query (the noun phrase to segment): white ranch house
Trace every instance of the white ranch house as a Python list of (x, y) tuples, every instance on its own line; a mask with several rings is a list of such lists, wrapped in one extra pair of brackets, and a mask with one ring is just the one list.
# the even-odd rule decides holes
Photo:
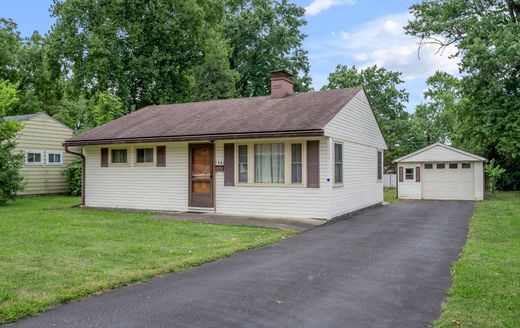
[(303, 93), (293, 93), (291, 77), (288, 73), (281, 71), (272, 74), (271, 96), (221, 100), (181, 104), (149, 106), (112, 122), (67, 140), (64, 146), (81, 146), (85, 165), (83, 202), (86, 207), (121, 208), (173, 211), (202, 211), (219, 213), (262, 216), (315, 218), (328, 219), (383, 202), (383, 153), (387, 146), (364, 90), (359, 88)]
[(482, 200), (484, 196), (484, 165), (487, 160), (479, 156), (440, 143), (436, 143), (396, 160), (398, 179), (398, 197), (402, 199), (460, 200)]

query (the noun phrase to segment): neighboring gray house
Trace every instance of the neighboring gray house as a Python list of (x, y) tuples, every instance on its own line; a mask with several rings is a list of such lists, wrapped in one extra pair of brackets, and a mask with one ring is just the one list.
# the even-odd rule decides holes
[(359, 88), (303, 93), (294, 93), (290, 74), (280, 71), (272, 74), (271, 96), (218, 100), (179, 104), (149, 106), (112, 122), (67, 140), (64, 146), (82, 146), (85, 163), (84, 206), (89, 207), (101, 207), (180, 211), (190, 210), (263, 216), (307, 217), (327, 219), (383, 202), (383, 186), (382, 179), (383, 153), (387, 146), (364, 90)]
[(402, 199), (426, 199), (449, 200), (482, 200), (484, 196), (484, 166), (486, 159), (440, 143), (436, 143), (408, 155), (395, 160), (398, 166), (398, 197)]

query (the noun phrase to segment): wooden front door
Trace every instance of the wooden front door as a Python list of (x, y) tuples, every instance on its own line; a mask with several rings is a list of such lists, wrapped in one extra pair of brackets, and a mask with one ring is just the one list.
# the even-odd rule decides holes
[(194, 207), (213, 207), (213, 144), (190, 144), (189, 149), (189, 206)]

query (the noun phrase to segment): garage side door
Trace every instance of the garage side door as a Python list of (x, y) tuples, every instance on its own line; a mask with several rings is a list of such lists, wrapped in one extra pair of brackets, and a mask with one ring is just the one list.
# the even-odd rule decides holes
[(425, 199), (452, 200), (474, 200), (474, 166), (472, 162), (469, 169), (461, 169), (461, 163), (458, 163), (458, 169), (449, 169), (449, 163), (445, 163), (445, 168), (443, 169), (437, 168), (437, 164), (433, 164), (433, 169), (423, 169), (422, 190), (422, 198)]

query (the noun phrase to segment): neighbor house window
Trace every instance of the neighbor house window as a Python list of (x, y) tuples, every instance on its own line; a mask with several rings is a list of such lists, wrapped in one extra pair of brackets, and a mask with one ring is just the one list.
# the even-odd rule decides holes
[(43, 164), (43, 152), (32, 151), (28, 151), (26, 154), (26, 163), (29, 164)]
[[(139, 163), (153, 163), (153, 159), (154, 153), (153, 148), (137, 148), (136, 151), (136, 162)], [(125, 162), (122, 163), (126, 163), (126, 156), (125, 158)]]
[(377, 154), (377, 179), (380, 180), (382, 179), (383, 172), (382, 159), (383, 155), (382, 151), (378, 151)]
[(425, 169), (432, 169), (433, 168), (433, 164), (429, 163), (428, 163), (424, 165)]
[(471, 164), (469, 163), (462, 163), (461, 166), (462, 169), (469, 169), (471, 168)]
[(449, 165), (449, 169), (458, 169), (458, 164), (456, 163), (450, 163)]
[(405, 172), (406, 178), (406, 180), (413, 180), (414, 178), (414, 169), (412, 168), (406, 168)]
[(254, 159), (255, 183), (284, 183), (284, 161), (285, 157), (284, 152), (284, 144), (278, 143), (274, 144), (254, 144)]
[(443, 163), (438, 163), (440, 164), (436, 164), (436, 168), (439, 169), (445, 169), (445, 164)]
[(111, 163), (116, 164), (125, 164), (128, 162), (128, 158), (127, 149), (111, 149)]
[(302, 144), (291, 144), (291, 182), (294, 183), (302, 183)]
[(340, 184), (338, 183), (343, 183), (343, 145), (339, 143), (335, 143), (334, 146), (334, 182)]
[(62, 165), (63, 163), (63, 157), (61, 152), (48, 152), (47, 155), (47, 163), (50, 165)]
[(247, 145), (239, 145), (238, 148), (238, 179), (240, 183), (247, 183), (248, 181), (248, 149)]

